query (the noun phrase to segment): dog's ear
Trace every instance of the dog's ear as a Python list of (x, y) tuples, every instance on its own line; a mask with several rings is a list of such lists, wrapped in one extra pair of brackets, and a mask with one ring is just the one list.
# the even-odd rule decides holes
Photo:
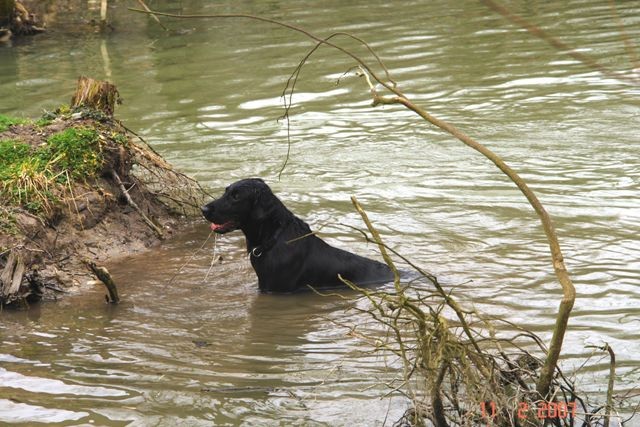
[(253, 200), (252, 218), (257, 222), (262, 221), (270, 215), (276, 207), (275, 197), (265, 185), (265, 188), (259, 187), (254, 189)]

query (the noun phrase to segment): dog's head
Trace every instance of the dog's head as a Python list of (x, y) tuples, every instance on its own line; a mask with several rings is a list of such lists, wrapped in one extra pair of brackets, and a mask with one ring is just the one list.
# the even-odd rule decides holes
[(256, 178), (239, 180), (227, 187), (222, 197), (211, 202), (201, 208), (204, 217), (211, 222), (211, 229), (216, 232), (222, 234), (239, 229), (243, 229), (248, 226), (261, 223), (275, 208), (278, 201), (267, 184), (262, 179)]

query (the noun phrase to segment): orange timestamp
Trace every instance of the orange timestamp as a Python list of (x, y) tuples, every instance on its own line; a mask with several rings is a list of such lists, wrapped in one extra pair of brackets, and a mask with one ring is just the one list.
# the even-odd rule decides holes
[[(517, 409), (517, 415), (519, 419), (524, 419), (530, 417), (531, 411), (535, 411), (535, 417), (538, 419), (563, 419), (569, 417), (575, 417), (577, 408), (575, 402), (548, 402), (542, 401), (535, 404), (531, 404), (527, 402), (519, 402)], [(480, 402), (481, 417), (486, 418), (494, 418), (497, 414), (497, 408), (494, 401)]]

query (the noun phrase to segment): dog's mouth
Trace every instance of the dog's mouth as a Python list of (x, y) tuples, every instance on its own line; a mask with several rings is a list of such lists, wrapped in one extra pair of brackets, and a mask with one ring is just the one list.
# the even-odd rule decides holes
[(211, 230), (217, 233), (222, 234), (232, 231), (236, 230), (237, 228), (237, 224), (233, 221), (228, 221), (222, 224), (211, 223), (211, 227), (210, 225)]

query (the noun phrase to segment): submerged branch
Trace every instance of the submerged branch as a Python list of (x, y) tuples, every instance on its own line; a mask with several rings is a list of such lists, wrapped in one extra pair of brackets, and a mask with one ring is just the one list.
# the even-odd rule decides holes
[(117, 288), (108, 270), (104, 267), (98, 267), (94, 262), (86, 261), (85, 262), (87, 266), (107, 289), (109, 294), (106, 298), (108, 303), (114, 304), (118, 304), (120, 300), (118, 293)]
[(604, 350), (608, 351), (610, 358), (610, 366), (609, 379), (607, 391), (607, 405), (605, 419), (605, 427), (609, 427), (610, 423), (611, 413), (613, 409), (613, 399), (615, 379), (616, 365), (616, 361), (615, 354), (612, 348), (606, 343)]
[(609, 427), (611, 418), (611, 413), (613, 409), (613, 401), (615, 381), (616, 363), (616, 359), (614, 351), (608, 343), (605, 343), (605, 345), (601, 347), (589, 346), (588, 347), (608, 352), (610, 358), (609, 377), (607, 391), (607, 399), (605, 408), (604, 427)]

